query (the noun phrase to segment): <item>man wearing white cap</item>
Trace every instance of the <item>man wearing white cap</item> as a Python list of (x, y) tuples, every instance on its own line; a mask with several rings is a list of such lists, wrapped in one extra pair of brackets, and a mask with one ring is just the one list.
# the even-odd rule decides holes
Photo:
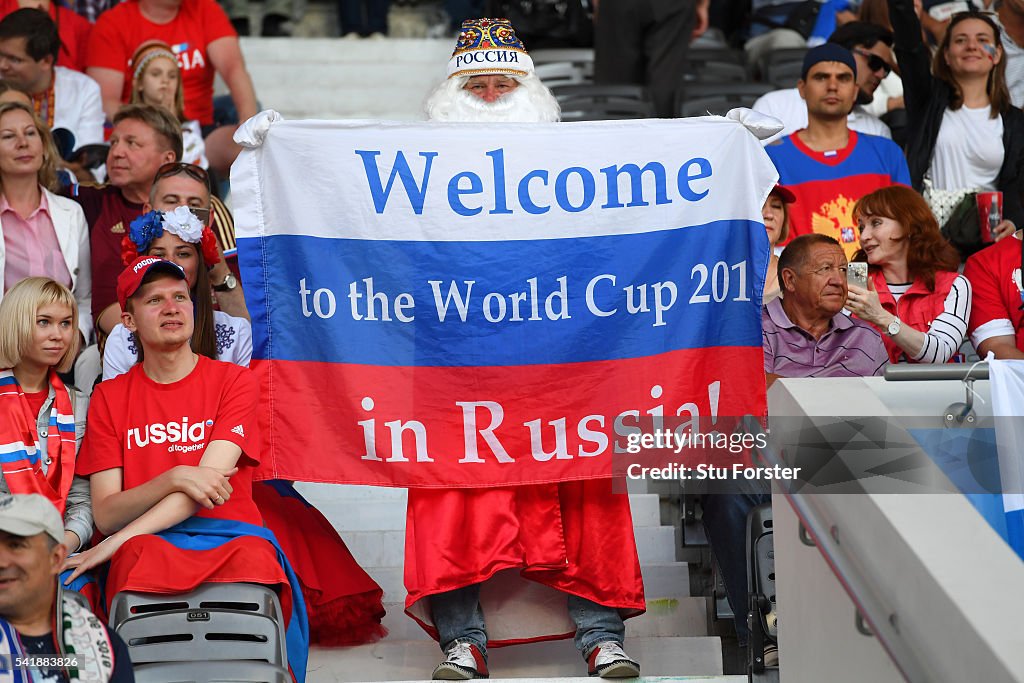
[[(38, 683), (57, 683), (71, 680), (119, 683), (135, 681), (127, 648), (122, 640), (107, 628), (77, 599), (62, 590), (57, 578), (67, 554), (67, 548), (63, 545), (64, 529), (59, 512), (46, 497), (36, 493), (0, 496), (0, 667), (13, 667), (13, 681), (29, 680)], [(61, 625), (56, 633), (53, 624)]]
[[(643, 590), (627, 494), (613, 494), (610, 478), (586, 481), (487, 489), (410, 489), (408, 499), (405, 578), (408, 594), (405, 611), (438, 640), (446, 659), (434, 670), (433, 679), (458, 680), (487, 677), (487, 647), (572, 636), (593, 677), (617, 678), (639, 676), (639, 665), (623, 652), (624, 618), (644, 612)], [(559, 105), (534, 72), (532, 61), (506, 19), (465, 20), (448, 68), (448, 78), (427, 98), (426, 111), (430, 120), (452, 122), (557, 122)]]

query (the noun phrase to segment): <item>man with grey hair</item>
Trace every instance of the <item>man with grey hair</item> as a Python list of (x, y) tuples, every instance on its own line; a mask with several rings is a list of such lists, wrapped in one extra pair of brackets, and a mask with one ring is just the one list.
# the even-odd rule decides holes
[[(93, 286), (92, 302), (95, 325), (102, 334), (107, 335), (120, 321), (121, 312), (116, 303), (116, 279), (123, 269), (122, 242), (132, 220), (143, 213), (143, 206), (148, 199), (156, 176), (161, 169), (180, 160), (183, 146), (180, 125), (170, 113), (158, 107), (145, 104), (130, 104), (123, 107), (115, 114), (106, 165), (110, 184), (102, 186), (76, 185), (68, 192), (83, 208), (90, 231)], [(210, 225), (227, 257), (232, 256), (235, 245), (233, 220), (230, 211), (215, 197), (210, 200)], [(233, 289), (237, 283), (225, 258), (209, 273), (213, 286), (223, 285)], [(240, 291), (236, 293), (226, 291), (221, 303), (226, 313), (246, 318), (247, 314)]]
[[(64, 527), (56, 507), (45, 497), (38, 493), (0, 496), (0, 660), (13, 665), (15, 680), (21, 680), (19, 673), (28, 673), (33, 681), (44, 683), (61, 683), (72, 680), (131, 683), (135, 680), (127, 648), (123, 641), (98, 620), (75, 594), (64, 591), (57, 578), (67, 556), (67, 550), (63, 543)], [(62, 626), (57, 632), (54, 623)]]
[[(410, 489), (408, 499), (405, 580), (408, 591), (407, 612), (438, 640), (446, 659), (433, 671), (433, 679), (460, 680), (487, 677), (487, 646), (573, 636), (591, 676), (622, 678), (639, 676), (639, 665), (622, 650), (625, 630), (622, 618), (642, 614), (645, 602), (627, 495), (614, 495), (610, 478), (584, 481), (470, 490)], [(559, 120), (559, 105), (534, 72), (532, 61), (507, 19), (465, 20), (448, 68), (448, 77), (428, 98), (425, 109), (430, 120), (443, 122), (550, 123)]]

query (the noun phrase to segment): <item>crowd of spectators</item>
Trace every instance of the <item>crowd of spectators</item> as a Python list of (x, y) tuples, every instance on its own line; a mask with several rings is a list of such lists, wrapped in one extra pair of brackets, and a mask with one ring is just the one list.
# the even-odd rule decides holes
[[(31, 511), (38, 501), (0, 502), (14, 522), (0, 524), (0, 546), (22, 535), (50, 579), (60, 570), (79, 583), (87, 571), (111, 560), (108, 585), (133, 590), (188, 590), (209, 579), (259, 581), (277, 587), (286, 605), (306, 604), (301, 614), (328, 643), (339, 602), (361, 614), (346, 643), (380, 635), (380, 589), (356, 565), (337, 536), (315, 518), (304, 529), (324, 527), (318, 552), (335, 553), (330, 567), (344, 567), (348, 589), (327, 598), (315, 593), (317, 562), (291, 566), (286, 552), (296, 517), (272, 511), (278, 500), (250, 481), (258, 460), (257, 385), (244, 370), (252, 355), (252, 335), (237, 266), (231, 214), (215, 193), (240, 148), (231, 140), (236, 126), (214, 115), (213, 80), (220, 73), (242, 121), (256, 113), (258, 101), (237, 40), (249, 32), (247, 3), (220, 7), (215, 0), (131, 0), (108, 7), (99, 2), (64, 5), (0, 1), (0, 447), (4, 453), (0, 490), (43, 496), (63, 518), (63, 531)], [(765, 379), (880, 375), (887, 363), (952, 363), (972, 354), (1024, 359), (1022, 260), (1024, 100), (1024, 1), (1014, 0), (943, 16), (906, 0), (864, 0), (855, 16), (845, 4), (824, 1), (809, 18), (806, 3), (754, 1), (745, 26), (726, 33), (745, 44), (754, 70), (777, 48), (809, 46), (796, 87), (765, 94), (753, 107), (784, 124), (765, 147), (780, 176), (761, 213), (771, 247), (762, 308)], [(688, 42), (705, 31), (717, 8), (705, 0), (690, 2), (600, 0), (597, 8), (595, 73), (599, 81), (647, 83), (658, 115), (673, 114)], [(529, 72), (457, 75), (427, 103), (433, 120), (462, 120), (503, 98), (523, 99), (526, 90), (543, 96), (544, 110), (518, 110), (518, 121), (555, 121), (559, 107), (530, 68)], [(447, 657), (443, 673), (485, 672), (487, 637), (479, 611), (479, 585), (425, 593)], [(602, 622), (600, 634), (576, 642), (594, 673), (640, 670), (622, 651), (622, 605), (584, 599), (562, 586), (578, 628)], [(127, 448), (147, 449), (153, 427), (172, 428), (186, 434), (216, 424), (207, 447), (177, 457), (125, 458)], [(172, 533), (213, 534), (209, 520), (231, 521), (202, 569), (170, 575), (158, 569), (183, 564)], [(385, 36), (387, 1), (339, 1), (342, 35)], [(469, 503), (450, 491), (416, 491), (409, 504), (423, 516), (457, 518)], [(286, 36), (291, 9), (271, 3), (263, 11), (262, 35)], [(590, 484), (546, 492), (564, 510), (582, 509)], [(879, 116), (905, 108), (907, 140), (901, 149)], [(206, 422), (176, 423), (185, 404), (199, 406)], [(483, 9), (466, 0), (449, 3), (451, 16)], [(40, 636), (35, 609), (23, 637)], [(739, 531), (725, 523), (715, 531), (735, 540)], [(606, 509), (613, 528), (629, 514)], [(86, 400), (101, 375), (93, 400), (85, 430)], [(493, 508), (514, 509), (519, 491)], [(109, 539), (90, 548), (94, 526)], [(448, 520), (443, 529), (462, 536), (467, 530)], [(20, 613), (3, 611), (0, 615), (18, 627)], [(264, 515), (277, 537), (262, 534)]]

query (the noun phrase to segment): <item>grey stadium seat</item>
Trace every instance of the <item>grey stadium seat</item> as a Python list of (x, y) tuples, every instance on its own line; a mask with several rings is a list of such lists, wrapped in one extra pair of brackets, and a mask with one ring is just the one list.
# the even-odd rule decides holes
[(262, 615), (232, 610), (210, 609), (200, 610), (183, 609), (146, 614), (129, 618), (120, 623), (116, 631), (128, 647), (133, 664), (185, 661), (247, 660), (264, 661), (283, 668), (287, 665), (284, 625)]
[(121, 622), (131, 617), (173, 610), (188, 609), (228, 609), (259, 614), (284, 624), (284, 618), (277, 594), (266, 586), (244, 583), (208, 583), (200, 586), (190, 593), (167, 595), (124, 592), (119, 593), (113, 598), (110, 611), (110, 627), (116, 630)]
[(708, 114), (723, 114), (734, 107), (751, 107), (760, 96), (774, 89), (771, 85), (760, 83), (689, 83), (681, 90), (676, 112), (680, 116), (700, 116)]
[(535, 66), (535, 71), (542, 83), (550, 88), (563, 85), (588, 83), (591, 79), (586, 76), (582, 67), (570, 62), (553, 62)]
[(291, 683), (292, 677), (286, 669), (263, 662), (247, 661), (230, 661), (198, 662), (198, 661), (145, 664), (134, 667), (134, 671), (136, 683)]
[(803, 60), (807, 50), (803, 48), (787, 48), (773, 51), (766, 57), (763, 68), (763, 80), (772, 84), (777, 88), (791, 88), (796, 86), (801, 74)]

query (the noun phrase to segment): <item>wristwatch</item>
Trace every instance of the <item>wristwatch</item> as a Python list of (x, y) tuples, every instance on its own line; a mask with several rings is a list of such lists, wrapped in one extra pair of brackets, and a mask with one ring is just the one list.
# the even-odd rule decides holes
[(238, 281), (234, 274), (229, 272), (225, 277), (222, 283), (212, 286), (213, 291), (222, 292), (233, 291), (238, 285)]
[(898, 317), (894, 317), (893, 321), (889, 323), (886, 332), (889, 337), (893, 337), (897, 335), (900, 331), (902, 326), (902, 322)]

